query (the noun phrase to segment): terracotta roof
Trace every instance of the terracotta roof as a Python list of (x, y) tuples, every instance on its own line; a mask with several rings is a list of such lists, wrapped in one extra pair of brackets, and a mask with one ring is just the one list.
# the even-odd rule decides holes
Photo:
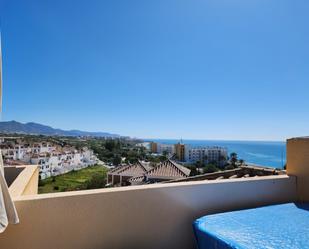
[(183, 166), (182, 166), (171, 160), (168, 160), (160, 164), (154, 168), (147, 173), (147, 177), (152, 178), (158, 177), (161, 178), (172, 178), (170, 179), (179, 178), (184, 178), (189, 176), (190, 174), (190, 170)]
[(141, 162), (140, 161), (135, 164), (122, 166), (116, 168), (110, 171), (109, 170), (109, 174), (114, 174), (126, 176), (136, 176), (141, 175), (147, 172), (149, 168), (149, 167), (145, 165)]
[(171, 160), (166, 161), (161, 163), (154, 167), (153, 167), (148, 163), (143, 162), (138, 160), (138, 163), (131, 165), (127, 165), (118, 167), (108, 172), (108, 174), (117, 175), (128, 176), (132, 176), (129, 181), (132, 183), (143, 182), (147, 179), (160, 179), (169, 180), (182, 178), (181, 179), (188, 177), (190, 174), (190, 170), (183, 166), (182, 166)]
[(121, 165), (123, 166), (119, 166), (113, 169), (109, 170), (108, 174), (115, 174), (119, 171), (130, 166), (131, 165)]
[(189, 177), (188, 177), (184, 179), (179, 179), (168, 181), (169, 182), (178, 182), (197, 181), (201, 181), (208, 180), (206, 181), (215, 180), (229, 179), (240, 178), (259, 177), (264, 176), (279, 175), (283, 175), (287, 173), (283, 170), (278, 170), (273, 168), (263, 167), (259, 167), (247, 165), (248, 166), (239, 166), (241, 167), (235, 169), (227, 170), (211, 173)]
[(137, 163), (137, 164), (130, 165), (130, 166), (124, 169), (117, 172), (117, 174), (121, 175), (130, 176), (135, 176), (140, 175), (147, 172), (144, 167), (140, 164)]
[(176, 163), (176, 162), (169, 159), (168, 161), (178, 168), (180, 170), (187, 176), (189, 176), (191, 172), (191, 170), (181, 165)]
[(149, 171), (152, 169), (153, 169), (153, 168), (150, 163), (151, 162), (138, 161), (138, 162), (145, 170), (146, 171), (148, 172)]
[(173, 161), (169, 159), (168, 160), (162, 163), (161, 163), (149, 171), (145, 174), (134, 177), (133, 177), (129, 180), (131, 183), (144, 182), (145, 180), (145, 175), (147, 180), (152, 178), (152, 179), (156, 178), (167, 179), (181, 179), (185, 178), (189, 176), (191, 171), (185, 167), (180, 165)]

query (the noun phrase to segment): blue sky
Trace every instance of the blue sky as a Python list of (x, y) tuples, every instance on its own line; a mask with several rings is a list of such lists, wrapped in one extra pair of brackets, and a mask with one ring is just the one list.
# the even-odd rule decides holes
[(309, 2), (304, 0), (295, 1), (289, 0), (148, 0), (90, 0), (0, 0), (3, 53), (4, 107), (3, 120), (34, 121), (60, 128), (112, 132), (136, 137), (163, 138), (265, 140), (283, 140), (289, 137), (309, 134)]

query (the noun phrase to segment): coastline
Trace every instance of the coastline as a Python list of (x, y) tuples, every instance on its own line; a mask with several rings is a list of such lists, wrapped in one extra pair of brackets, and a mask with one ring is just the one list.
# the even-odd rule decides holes
[[(182, 140), (183, 143), (193, 147), (217, 146), (224, 147), (228, 149), (228, 153), (234, 152), (238, 154), (239, 159), (245, 160), (245, 163), (259, 167), (280, 168), (282, 170), (286, 162), (286, 142), (284, 141), (281, 142), (277, 141), (245, 141), (211, 140)], [(181, 141), (180, 140), (164, 139), (154, 139), (152, 140), (144, 140), (147, 141), (152, 141), (165, 144), (175, 144)]]

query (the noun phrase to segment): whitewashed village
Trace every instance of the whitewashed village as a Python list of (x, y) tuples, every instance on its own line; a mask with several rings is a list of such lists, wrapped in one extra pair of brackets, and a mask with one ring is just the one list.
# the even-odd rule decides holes
[(5, 165), (38, 165), (40, 170), (39, 173), (40, 179), (45, 179), (52, 176), (55, 176), (67, 173), (73, 170), (78, 170), (97, 164), (98, 160), (93, 151), (85, 147), (80, 150), (70, 146), (65, 146), (63, 147), (55, 143), (48, 142), (43, 140), (40, 142), (25, 142), (22, 137), (18, 138), (12, 137), (0, 137), (0, 145)]

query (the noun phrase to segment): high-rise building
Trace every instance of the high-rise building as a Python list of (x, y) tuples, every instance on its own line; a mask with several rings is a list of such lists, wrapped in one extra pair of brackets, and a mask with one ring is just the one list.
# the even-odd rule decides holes
[(186, 149), (185, 148), (185, 144), (181, 143), (176, 144), (173, 146), (175, 146), (175, 150), (176, 158), (179, 162), (180, 161), (184, 162), (185, 160), (185, 153)]
[(152, 142), (151, 141), (150, 146), (151, 153), (158, 153), (158, 144), (156, 142)]
[(166, 144), (160, 143), (152, 142), (151, 141), (150, 146), (151, 153), (162, 154), (167, 153), (167, 155), (171, 155), (175, 154), (175, 150), (174, 145), (170, 144)]
[(212, 163), (216, 163), (216, 164), (221, 166), (225, 164), (227, 160), (228, 156), (228, 153), (226, 148), (215, 146), (211, 146), (213, 147), (203, 147), (191, 148), (187, 147), (185, 153), (185, 161), (188, 162), (194, 163), (198, 161), (199, 161), (206, 164)]

